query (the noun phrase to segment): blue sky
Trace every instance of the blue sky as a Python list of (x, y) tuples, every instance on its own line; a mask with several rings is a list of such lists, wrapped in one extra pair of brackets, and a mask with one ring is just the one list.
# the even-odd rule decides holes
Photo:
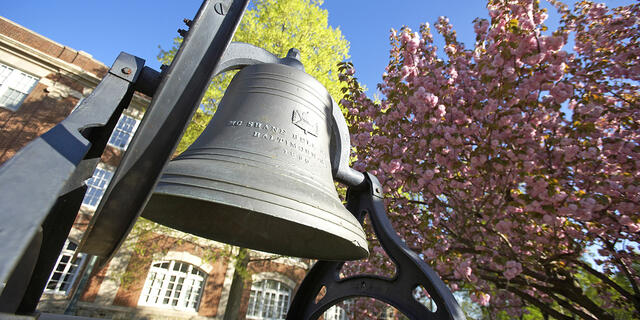
[[(184, 28), (182, 18), (193, 18), (202, 0), (159, 1), (155, 0), (112, 0), (106, 1), (84, 0), (60, 0), (54, 1), (24, 0), (20, 1), (8, 1), (0, 7), (0, 15), (16, 22), (61, 44), (90, 53), (98, 60), (109, 66), (121, 50), (146, 59), (149, 66), (159, 69), (156, 57), (159, 51), (158, 46), (169, 48), (178, 28)], [(373, 88), (380, 79), (388, 60), (388, 37), (390, 29), (408, 25), (416, 30), (423, 21), (432, 23), (441, 15), (448, 16), (458, 28), (460, 37), (472, 42), (474, 38), (471, 22), (475, 17), (486, 14), (484, 2), (475, 0), (386, 1), (358, 0), (343, 1), (328, 0), (321, 6), (329, 11), (329, 23), (334, 27), (339, 27), (351, 45), (351, 59), (355, 63), (359, 77), (369, 88)]]
[[(184, 28), (182, 18), (193, 18), (202, 0), (109, 0), (105, 1), (89, 0), (24, 0), (20, 1), (6, 1), (0, 8), (0, 15), (16, 22), (61, 44), (90, 53), (98, 60), (109, 66), (121, 50), (138, 56), (146, 60), (149, 66), (159, 70), (159, 64), (156, 58), (159, 51), (158, 46), (169, 48), (178, 28)], [(458, 33), (459, 38), (469, 46), (473, 45), (474, 37), (472, 23), (474, 18), (487, 16), (484, 0), (406, 0), (396, 1), (364, 0), (326, 0), (322, 6), (329, 11), (329, 23), (334, 27), (339, 27), (351, 45), (351, 58), (357, 69), (357, 76), (368, 88), (375, 89), (388, 62), (389, 30), (407, 25), (416, 31), (422, 22), (434, 23), (440, 15), (449, 17)], [(607, 4), (616, 6), (633, 2), (629, 0), (608, 0)]]

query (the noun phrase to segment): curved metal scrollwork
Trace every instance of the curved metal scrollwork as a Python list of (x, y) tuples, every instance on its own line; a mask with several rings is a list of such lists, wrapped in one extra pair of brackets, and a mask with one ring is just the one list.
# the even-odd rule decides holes
[[(383, 202), (380, 183), (373, 174), (365, 173), (365, 181), (359, 186), (349, 188), (347, 195), (347, 209), (355, 215), (361, 223), (368, 212), (374, 231), (382, 246), (396, 266), (396, 274), (392, 279), (373, 275), (358, 275), (340, 279), (339, 272), (345, 262), (325, 261), (318, 261), (311, 269), (301, 284), (293, 300), (286, 319), (317, 319), (331, 306), (352, 297), (371, 297), (385, 302), (394, 307), (411, 319), (465, 319), (464, 315), (451, 292), (435, 272), (414, 252), (409, 249), (396, 233), (387, 217)], [(414, 289), (420, 285), (427, 290), (437, 307), (434, 313), (417, 301), (413, 294)], [(316, 303), (316, 297), (324, 286), (327, 293)]]

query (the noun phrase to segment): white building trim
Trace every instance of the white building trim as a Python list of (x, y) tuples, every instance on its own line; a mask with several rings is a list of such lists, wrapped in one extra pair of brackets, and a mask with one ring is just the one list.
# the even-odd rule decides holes
[(204, 261), (199, 257), (185, 251), (169, 251), (163, 257), (156, 260), (154, 255), (154, 261), (161, 260), (174, 260), (179, 261), (186, 262), (199, 268), (209, 274), (213, 271), (213, 266), (209, 263)]
[(280, 273), (272, 272), (260, 272), (262, 273), (253, 274), (252, 277), (252, 283), (258, 282), (264, 280), (275, 280), (283, 283), (289, 287), (293, 290), (296, 286), (297, 285), (295, 281), (284, 275)]
[[(100, 82), (101, 78), (94, 74), (84, 70), (81, 67), (49, 55), (0, 33), (0, 52), (2, 52), (1, 58), (15, 61), (25, 61), (31, 64), (22, 70), (44, 77), (52, 72), (58, 73), (78, 81), (85, 87), (94, 87)], [(85, 55), (88, 59), (91, 56), (81, 51), (76, 54)], [(96, 60), (92, 60), (95, 62), (104, 65)], [(9, 21), (3, 18), (4, 21)], [(49, 41), (51, 40), (44, 38)]]
[(121, 247), (109, 263), (103, 280), (100, 285), (98, 292), (95, 299), (96, 303), (104, 305), (112, 305), (122, 282), (122, 276), (126, 271), (129, 263), (133, 254), (133, 244), (134, 240), (128, 238)]

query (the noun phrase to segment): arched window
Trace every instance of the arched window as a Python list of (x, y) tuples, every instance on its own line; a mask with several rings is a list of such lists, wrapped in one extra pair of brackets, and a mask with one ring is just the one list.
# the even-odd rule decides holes
[(79, 253), (75, 259), (73, 259), (75, 251), (79, 245), (67, 239), (59, 256), (45, 288), (45, 292), (57, 294), (68, 294), (74, 283), (77, 277), (79, 267), (81, 267), (84, 261), (85, 257), (84, 253)]
[(178, 310), (197, 311), (202, 293), (202, 290), (206, 275), (203, 271), (192, 265), (184, 262), (176, 261), (162, 261), (153, 263), (150, 269), (138, 303), (139, 305), (169, 308)]
[(3, 64), (0, 64), (0, 107), (16, 112), (24, 100), (37, 84), (39, 80), (38, 78), (27, 74), (26, 73)]
[(270, 320), (285, 319), (289, 306), (291, 293), (292, 289), (283, 283), (275, 280), (266, 279), (252, 284), (247, 312), (247, 319), (253, 319)]
[(347, 300), (338, 305), (335, 305), (326, 310), (323, 315), (324, 320), (346, 320), (350, 319), (348, 315), (352, 312), (354, 302), (351, 300)]

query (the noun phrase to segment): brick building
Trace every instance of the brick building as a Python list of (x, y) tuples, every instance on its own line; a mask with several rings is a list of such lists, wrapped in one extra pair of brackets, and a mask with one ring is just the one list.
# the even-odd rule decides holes
[[(150, 99), (141, 95), (135, 95), (130, 106), (125, 110), (91, 179), (87, 180), (88, 188), (82, 206), (50, 278), (39, 306), (40, 311), (61, 312), (68, 308), (72, 295), (80, 296), (77, 306), (77, 315), (126, 319), (222, 319), (229, 299), (230, 287), (236, 271), (230, 259), (237, 250), (216, 242), (191, 236), (177, 231), (150, 231), (128, 239), (123, 247), (107, 266), (92, 272), (86, 286), (79, 289), (78, 283), (87, 266), (87, 257), (80, 252), (74, 260), (74, 254), (83, 232), (139, 122)], [(0, 164), (11, 158), (18, 150), (65, 118), (82, 99), (90, 94), (108, 70), (107, 66), (93, 58), (90, 54), (64, 46), (0, 16)], [(292, 296), (310, 266), (310, 260), (276, 256), (251, 251), (241, 297), (240, 318), (255, 319), (283, 319)], [(333, 308), (324, 318), (344, 319), (344, 310)], [(142, 238), (155, 244), (150, 248)]]

